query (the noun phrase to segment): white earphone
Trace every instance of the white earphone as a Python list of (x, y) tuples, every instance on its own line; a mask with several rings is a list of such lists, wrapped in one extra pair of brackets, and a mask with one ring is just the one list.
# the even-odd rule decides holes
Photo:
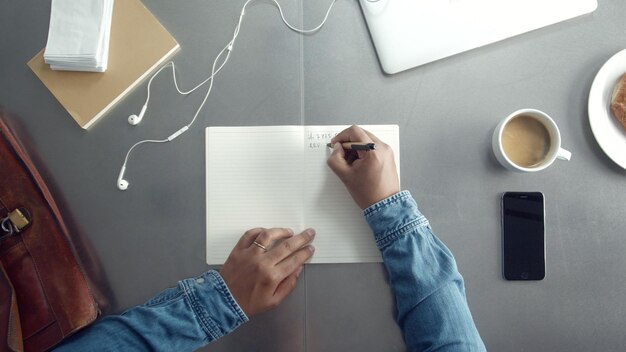
[[(176, 70), (174, 62), (172, 61), (160, 68), (150, 79), (147, 88), (147, 94), (146, 101), (138, 115), (130, 115), (128, 121), (131, 125), (135, 125), (139, 124), (145, 115), (150, 97), (150, 88), (153, 80), (162, 70), (171, 65), (174, 84), (179, 94), (186, 95), (191, 93), (209, 81), (209, 87), (205, 96), (192, 119), (190, 123), (184, 126), (165, 139), (157, 140), (143, 140), (136, 143), (128, 150), (117, 180), (117, 189), (124, 191), (129, 187), (129, 182), (123, 178), (131, 152), (140, 145), (146, 143), (163, 143), (170, 142), (187, 131), (195, 121), (208, 98), (212, 90), (214, 78), (220, 70), (224, 67), (228, 60), (232, 51), (235, 42), (238, 36), (247, 5), (256, 0), (247, 0), (243, 6), (240, 15), (239, 20), (234, 30), (233, 37), (219, 53), (215, 58), (212, 66), (211, 75), (191, 90), (184, 92), (179, 89), (176, 76)], [(295, 28), (286, 20), (282, 9), (277, 0), (272, 0), (278, 9), (282, 20), (290, 29), (301, 34), (313, 33), (319, 30), (326, 22), (336, 0), (332, 0), (323, 20), (318, 26), (308, 30)], [(217, 64), (222, 56), (224, 57), (222, 62), (218, 67)]]
[(119, 190), (125, 190), (127, 189), (129, 184), (128, 181), (124, 180), (123, 178), (126, 167), (123, 165), (120, 171), (120, 173), (117, 180), (117, 186)]
[(138, 116), (134, 114), (129, 116), (128, 120), (129, 124), (134, 125), (136, 125), (140, 123), (143, 118), (144, 115), (147, 108), (147, 104), (145, 104), (142, 108)]

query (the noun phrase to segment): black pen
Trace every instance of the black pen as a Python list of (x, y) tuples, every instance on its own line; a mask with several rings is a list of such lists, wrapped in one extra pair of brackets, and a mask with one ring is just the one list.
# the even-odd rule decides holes
[[(347, 143), (342, 143), (342, 145), (343, 149), (350, 150), (358, 150), (367, 151), (373, 150), (377, 149), (375, 143), (353, 142), (345, 142)], [(330, 148), (333, 148), (333, 144), (329, 143), (326, 145)]]

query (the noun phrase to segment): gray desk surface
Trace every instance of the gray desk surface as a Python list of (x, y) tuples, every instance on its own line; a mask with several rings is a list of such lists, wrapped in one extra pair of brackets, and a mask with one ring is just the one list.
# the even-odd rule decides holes
[[(488, 348), (495, 351), (621, 351), (626, 344), (626, 240), (626, 173), (604, 155), (591, 133), (587, 112), (587, 95), (596, 72), (611, 55), (626, 47), (626, 1), (601, 0), (597, 12), (390, 77), (382, 73), (359, 6), (356, 0), (339, 0), (322, 32), (304, 37), (285, 29), (275, 7), (264, 1), (250, 7), (230, 62), (215, 82), (214, 91), (193, 129), (173, 143), (139, 149), (132, 157), (126, 173), (132, 187), (125, 193), (116, 190), (115, 181), (128, 146), (141, 139), (166, 136), (190, 120), (202, 96), (176, 96), (168, 73), (155, 81), (152, 101), (145, 121), (137, 128), (126, 124), (127, 115), (138, 112), (145, 98), (145, 82), (88, 132), (80, 129), (24, 63), (45, 45), (50, 4), (41, 2), (0, 0), (0, 103), (14, 112), (32, 152), (43, 161), (50, 179), (79, 232), (86, 236), (106, 277), (115, 312), (140, 303), (176, 281), (208, 270), (204, 257), (204, 126), (218, 125), (349, 124), (398, 123), (401, 129), (401, 168), (403, 187), (412, 191), (439, 236), (451, 247), (465, 280), (469, 304), (479, 330)], [(383, 266), (378, 264), (308, 265), (294, 293), (280, 308), (260, 316), (211, 346), (206, 351), (403, 351), (405, 347), (394, 319), (394, 304)], [(183, 50), (175, 57), (183, 86), (190, 87), (208, 74), (214, 56), (230, 38), (243, 0), (192, 0), (181, 2), (146, 0), (146, 4), (179, 41)], [(533, 190), (545, 192), (547, 219), (547, 278), (540, 282), (505, 282), (501, 276), (500, 198), (502, 191)], [(522, 107), (538, 108), (551, 114), (561, 129), (564, 146), (573, 152), (573, 158), (537, 174), (513, 174), (499, 167), (490, 151), (490, 136), (499, 119)], [(282, 0), (287, 15), (294, 23), (309, 27), (320, 20), (329, 1)]]

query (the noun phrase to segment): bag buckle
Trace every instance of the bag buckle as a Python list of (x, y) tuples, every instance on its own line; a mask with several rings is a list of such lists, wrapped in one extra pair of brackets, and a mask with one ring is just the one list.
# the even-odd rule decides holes
[(22, 231), (30, 225), (32, 220), (31, 216), (27, 209), (22, 207), (23, 208), (17, 208), (9, 213), (5, 218), (0, 219), (0, 227), (3, 233), (0, 234), (0, 238), (14, 234)]

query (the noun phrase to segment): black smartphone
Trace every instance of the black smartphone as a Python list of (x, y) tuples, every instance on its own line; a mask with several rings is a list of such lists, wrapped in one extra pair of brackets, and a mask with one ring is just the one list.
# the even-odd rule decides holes
[(502, 222), (503, 244), (503, 275), (506, 280), (542, 280), (545, 276), (545, 224), (544, 195), (539, 192), (505, 192), (502, 197)]

